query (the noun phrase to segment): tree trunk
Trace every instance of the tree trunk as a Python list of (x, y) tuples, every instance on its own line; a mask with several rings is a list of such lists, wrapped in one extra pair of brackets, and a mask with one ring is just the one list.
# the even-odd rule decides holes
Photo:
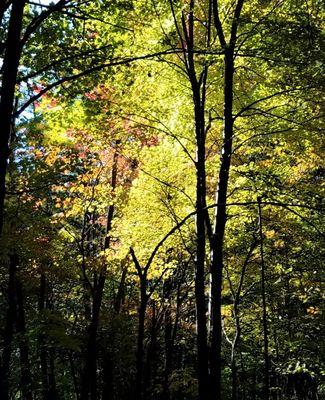
[(9, 393), (10, 389), (9, 387), (10, 367), (12, 347), (12, 343), (14, 331), (14, 325), (16, 313), (16, 274), (18, 262), (18, 257), (14, 254), (10, 256), (9, 269), (8, 296), (8, 306), (4, 331), (3, 342), (3, 348), (1, 364), (0, 377), (0, 398), (4, 400), (9, 400)]
[(90, 324), (88, 334), (88, 338), (86, 350), (86, 355), (85, 366), (83, 374), (81, 394), (81, 400), (96, 400), (97, 396), (97, 334), (99, 322), (99, 318), (105, 280), (105, 276), (100, 274), (94, 293), (92, 315), (91, 323)]
[(147, 303), (147, 277), (144, 275), (140, 275), (140, 305), (138, 311), (138, 336), (137, 341), (136, 364), (136, 381), (135, 400), (142, 400), (143, 396), (143, 384), (144, 362), (144, 338), (145, 318)]
[(169, 400), (170, 398), (169, 381), (172, 368), (173, 356), (173, 347), (174, 349), (172, 338), (172, 323), (170, 305), (168, 305), (165, 311), (164, 320), (164, 330), (165, 352), (165, 362), (164, 371), (163, 396), (164, 400)]
[(9, 144), (10, 140), (12, 123), (13, 123), (12, 118), (14, 103), (15, 88), (18, 70), (21, 51), (20, 44), (20, 39), (22, 28), (23, 11), (25, 4), (25, 0), (17, 0), (12, 2), (12, 6), (9, 23), (7, 39), (5, 45), (5, 52), (3, 60), (2, 69), (1, 95), (0, 104), (0, 118), (1, 122), (0, 129), (0, 236), (2, 232), (4, 214), (4, 202), (6, 187), (5, 183), (9, 153)]
[[(48, 363), (47, 350), (46, 348), (44, 334), (40, 333), (38, 340), (39, 349), (40, 363), (41, 370), (42, 390), (42, 394), (43, 400), (47, 400), (48, 396), (49, 385), (48, 380)], [(42, 271), (40, 278), (39, 302), (39, 312), (41, 315), (45, 307), (46, 289), (46, 278), (44, 273)]]
[(221, 376), (222, 364), (221, 355), (222, 333), (221, 309), (222, 297), (223, 261), (223, 250), (226, 221), (226, 205), (228, 185), (232, 151), (233, 131), (233, 86), (234, 64), (234, 51), (232, 47), (228, 47), (225, 51), (224, 62), (224, 114), (223, 145), (220, 170), (218, 180), (218, 186), (216, 200), (217, 206), (215, 216), (215, 225), (212, 239), (210, 269), (211, 275), (211, 355), (210, 366), (211, 364), (212, 393), (213, 399), (221, 400)]
[(260, 245), (261, 267), (261, 284), (262, 306), (262, 317), (263, 335), (263, 339), (264, 371), (264, 378), (263, 399), (269, 400), (270, 392), (269, 388), (270, 386), (269, 367), (268, 336), (267, 310), (266, 305), (265, 273), (264, 254), (263, 237), (262, 214), (261, 203), (261, 199), (262, 198), (258, 197), (258, 205), (259, 225)]
[(73, 382), (75, 394), (75, 398), (78, 400), (79, 400), (79, 393), (80, 389), (79, 386), (76, 372), (75, 363), (72, 350), (71, 352), (70, 350), (69, 355), (70, 370)]
[(30, 364), (29, 351), (29, 346), (26, 334), (25, 312), (24, 307), (23, 290), (22, 285), (19, 278), (17, 278), (16, 281), (17, 308), (17, 315), (16, 326), (18, 337), (19, 348), (20, 354), (20, 383), (22, 396), (21, 397), (22, 400), (32, 400), (32, 384)]
[[(85, 365), (82, 377), (81, 396), (81, 400), (96, 400), (97, 396), (97, 355), (98, 351), (97, 346), (97, 336), (100, 313), (106, 277), (106, 265), (103, 265), (98, 278), (93, 287), (93, 295), (92, 316), (88, 332), (88, 337), (86, 349)], [(107, 216), (106, 234), (104, 242), (104, 251), (110, 247), (111, 236), (110, 235), (115, 208), (114, 204), (112, 204), (108, 207)], [(115, 149), (112, 168), (111, 183), (112, 190), (114, 191), (116, 187), (117, 177), (117, 172), (118, 150)], [(117, 141), (116, 146), (120, 143)]]
[(236, 360), (234, 351), (233, 351), (231, 359), (231, 365), (232, 383), (232, 400), (237, 400), (237, 394), (238, 390), (237, 386), (237, 371)]
[[(102, 400), (112, 400), (114, 396), (114, 372), (114, 356), (110, 349), (103, 349), (103, 379)], [(107, 334), (110, 340), (111, 346), (114, 346), (115, 342), (115, 330), (114, 321), (115, 317), (119, 315), (123, 302), (124, 304), (125, 290), (125, 284), (127, 273), (128, 268), (127, 263), (127, 257), (121, 263), (122, 272), (120, 281), (117, 293), (114, 301), (114, 305), (112, 329), (107, 332)]]
[[(40, 333), (38, 340), (40, 363), (41, 370), (42, 392), (42, 396), (43, 400), (57, 400), (56, 391), (56, 386), (54, 377), (51, 377), (51, 374), (54, 374), (54, 371), (51, 371), (50, 365), (50, 357), (45, 338), (44, 334)], [(41, 315), (46, 307), (47, 286), (46, 275), (42, 270), (40, 278), (39, 302), (38, 306)]]
[(195, 263), (196, 267), (195, 282), (196, 315), (197, 325), (197, 340), (198, 362), (198, 374), (199, 394), (200, 400), (207, 400), (209, 391), (208, 366), (208, 357), (206, 315), (205, 280), (205, 218), (206, 190), (205, 185), (206, 181), (205, 172), (205, 142), (202, 136), (201, 121), (201, 110), (196, 110), (197, 140), (197, 157), (196, 161), (197, 165), (196, 207), (196, 256)]
[(205, 259), (206, 237), (206, 225), (205, 221), (206, 213), (206, 177), (205, 160), (206, 156), (205, 151), (205, 118), (204, 114), (205, 106), (205, 85), (207, 73), (206, 65), (200, 79), (197, 78), (194, 59), (194, 1), (191, 0), (187, 20), (186, 22), (183, 14), (182, 22), (184, 35), (186, 39), (187, 53), (187, 71), (192, 90), (192, 95), (194, 107), (196, 147), (196, 245), (195, 268), (195, 290), (196, 312), (197, 348), (197, 360), (198, 388), (200, 400), (209, 400), (209, 380), (208, 355), (206, 307), (205, 288)]
[(112, 400), (114, 397), (113, 376), (113, 363), (112, 358), (110, 352), (106, 352), (108, 353), (104, 355), (103, 366), (103, 385), (102, 396), (102, 400)]

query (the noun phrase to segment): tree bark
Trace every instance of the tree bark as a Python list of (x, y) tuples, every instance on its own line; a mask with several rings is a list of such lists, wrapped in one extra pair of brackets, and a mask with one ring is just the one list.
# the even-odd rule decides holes
[(262, 307), (262, 315), (263, 337), (263, 344), (264, 366), (264, 380), (263, 397), (265, 400), (269, 400), (270, 394), (270, 388), (269, 365), (269, 357), (268, 344), (269, 340), (268, 335), (267, 310), (266, 303), (265, 273), (264, 253), (263, 232), (262, 214), (261, 203), (261, 199), (262, 198), (258, 197), (258, 205), (259, 227), (260, 242), (261, 272), (261, 285)]
[(26, 331), (25, 312), (24, 305), (23, 290), (21, 282), (18, 277), (16, 280), (17, 310), (17, 315), (16, 326), (18, 337), (19, 348), (20, 354), (20, 374), (21, 400), (33, 400), (32, 391), (32, 381), (30, 363), (29, 348), (29, 344), (26, 335)]
[(12, 2), (12, 6), (9, 23), (7, 39), (5, 45), (5, 52), (3, 60), (2, 71), (1, 93), (0, 106), (0, 187), (0, 236), (3, 228), (4, 210), (4, 203), (6, 187), (6, 181), (5, 183), (8, 161), (10, 152), (9, 145), (11, 134), (11, 129), (13, 122), (12, 118), (14, 105), (15, 88), (21, 52), (20, 39), (22, 28), (23, 12), (26, 0), (17, 0)]
[(224, 63), (224, 113), (223, 146), (218, 181), (216, 201), (215, 225), (212, 239), (210, 269), (211, 277), (211, 357), (210, 363), (212, 384), (211, 382), (213, 399), (221, 399), (221, 375), (222, 365), (221, 355), (222, 333), (221, 309), (222, 299), (223, 259), (223, 252), (225, 228), (227, 219), (226, 214), (226, 205), (230, 167), (231, 161), (233, 134), (233, 117), (232, 113), (233, 107), (233, 86), (234, 64), (234, 49), (230, 47), (225, 50)]
[(3, 340), (3, 348), (0, 372), (0, 398), (4, 400), (9, 400), (10, 386), (9, 388), (10, 367), (12, 348), (12, 343), (14, 332), (14, 326), (16, 315), (16, 274), (18, 263), (18, 257), (14, 254), (10, 256), (9, 267), (8, 297), (8, 305)]
[(144, 338), (145, 318), (147, 303), (147, 279), (146, 275), (140, 275), (140, 303), (138, 311), (138, 336), (137, 341), (136, 364), (136, 381), (135, 400), (143, 400), (143, 385), (144, 363)]
[(198, 387), (200, 400), (208, 400), (210, 395), (209, 384), (208, 355), (206, 307), (205, 288), (205, 260), (206, 238), (206, 177), (205, 160), (206, 156), (205, 151), (205, 118), (204, 114), (205, 102), (205, 88), (201, 89), (196, 76), (193, 55), (193, 12), (190, 12), (189, 19), (188, 58), (189, 79), (191, 83), (194, 107), (196, 148), (196, 228), (195, 286), (197, 343), (198, 371)]
[[(55, 400), (57, 399), (55, 379), (52, 375), (55, 372), (51, 370), (50, 363), (50, 358), (49, 349), (47, 348), (46, 339), (43, 333), (40, 333), (38, 340), (40, 363), (41, 370), (42, 390), (42, 396), (43, 400)], [(46, 307), (47, 289), (47, 282), (45, 273), (42, 270), (40, 278), (39, 303), (38, 305), (40, 314), (42, 314)]]
[(233, 113), (233, 88), (235, 67), (234, 66), (234, 58), (238, 26), (244, 0), (237, 0), (231, 25), (229, 42), (227, 43), (224, 30), (220, 19), (217, 0), (212, 0), (213, 4), (214, 24), (216, 29), (220, 44), (224, 52), (224, 86), (223, 135), (223, 144), (216, 196), (216, 201), (217, 205), (215, 215), (215, 223), (213, 233), (211, 240), (210, 265), (211, 283), (210, 293), (211, 301), (211, 330), (210, 334), (211, 344), (211, 357), (210, 361), (211, 375), (212, 400), (221, 400), (222, 396), (221, 378), (222, 366), (221, 352), (222, 340), (222, 322), (221, 318), (223, 269), (223, 254), (225, 230), (227, 218), (226, 213), (226, 206), (230, 168), (231, 164), (233, 136), (233, 126), (234, 122)]

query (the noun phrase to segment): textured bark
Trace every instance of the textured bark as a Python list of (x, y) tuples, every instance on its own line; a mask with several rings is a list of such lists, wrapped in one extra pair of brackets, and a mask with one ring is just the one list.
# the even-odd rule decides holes
[(8, 161), (10, 152), (9, 145), (13, 120), (12, 119), (14, 104), (15, 88), (21, 51), (20, 39), (22, 28), (23, 11), (25, 4), (25, 0), (15, 0), (12, 5), (8, 29), (7, 39), (5, 45), (5, 51), (2, 68), (1, 96), (0, 103), (0, 118), (1, 122), (0, 129), (0, 236), (2, 232), (4, 214), (4, 203), (6, 187), (6, 181), (5, 183)]

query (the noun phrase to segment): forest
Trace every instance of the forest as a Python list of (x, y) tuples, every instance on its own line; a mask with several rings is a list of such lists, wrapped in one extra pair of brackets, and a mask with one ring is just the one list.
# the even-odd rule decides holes
[(0, 400), (325, 400), (324, 295), (324, 153), (324, 103), (325, 7), (320, 0), (0, 0)]

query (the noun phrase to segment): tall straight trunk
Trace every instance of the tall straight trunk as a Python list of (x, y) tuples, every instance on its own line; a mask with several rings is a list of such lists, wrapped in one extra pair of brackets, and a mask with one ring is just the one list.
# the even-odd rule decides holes
[[(206, 305), (205, 290), (205, 261), (206, 239), (206, 168), (205, 164), (206, 160), (205, 137), (205, 118), (204, 114), (205, 104), (205, 87), (203, 87), (201, 92), (199, 83), (196, 76), (192, 51), (189, 51), (189, 75), (191, 83), (194, 107), (196, 146), (196, 246), (195, 269), (195, 289), (196, 311), (197, 346), (198, 368), (198, 387), (200, 400), (208, 400), (210, 395), (209, 384), (209, 372), (208, 365), (209, 359), (208, 354), (207, 331)], [(193, 29), (193, 13), (190, 13), (189, 24), (191, 33)], [(193, 48), (193, 41), (189, 40), (189, 50)], [(206, 79), (207, 70), (205, 70), (205, 77)]]
[(29, 353), (30, 353), (28, 341), (26, 335), (26, 324), (24, 302), (23, 294), (23, 290), (21, 282), (19, 278), (16, 279), (17, 310), (16, 329), (17, 330), (19, 347), (20, 357), (20, 373), (21, 399), (24, 400), (33, 400), (32, 391), (32, 383), (30, 359)]
[(172, 338), (172, 324), (171, 311), (171, 307), (169, 304), (166, 308), (164, 315), (164, 333), (165, 355), (164, 377), (163, 388), (163, 400), (170, 400), (170, 395), (169, 384), (170, 376), (172, 368), (173, 356), (173, 350), (174, 348)]
[(9, 156), (9, 145), (13, 120), (12, 119), (14, 104), (15, 88), (18, 70), (21, 51), (20, 43), (20, 39), (22, 28), (23, 12), (26, 0), (17, 0), (12, 2), (12, 6), (8, 28), (8, 33), (5, 45), (5, 52), (3, 60), (2, 69), (1, 95), (0, 104), (0, 185), (0, 236), (2, 232), (4, 214), (4, 203), (6, 187), (5, 181)]
[[(43, 400), (46, 400), (48, 397), (48, 391), (49, 387), (48, 380), (48, 363), (47, 350), (46, 348), (44, 334), (40, 333), (38, 340), (39, 351), (40, 363), (41, 372), (42, 390), (42, 396)], [(40, 281), (39, 298), (38, 303), (39, 313), (42, 314), (45, 307), (46, 289), (46, 278), (44, 273), (42, 272), (40, 277)]]
[(43, 400), (47, 400), (49, 397), (49, 393), (48, 372), (48, 359), (47, 350), (45, 346), (43, 338), (39, 338), (39, 348), (40, 366), (41, 372), (42, 392), (42, 398)]
[(228, 43), (226, 38), (224, 29), (220, 18), (218, 0), (211, 0), (213, 4), (214, 23), (219, 41), (224, 53), (224, 99), (223, 122), (223, 145), (218, 180), (218, 186), (216, 194), (216, 201), (217, 205), (215, 215), (215, 223), (211, 241), (210, 263), (211, 285), (210, 289), (211, 307), (211, 330), (210, 334), (211, 346), (211, 358), (210, 362), (212, 386), (212, 400), (221, 400), (222, 396), (221, 378), (222, 366), (221, 354), (222, 338), (222, 322), (221, 318), (222, 294), (223, 268), (223, 256), (225, 229), (227, 220), (226, 213), (226, 204), (232, 152), (234, 118), (233, 117), (233, 92), (234, 74), (235, 70), (234, 65), (234, 58), (239, 21), (244, 2), (244, 0), (237, 0), (235, 7), (230, 30), (230, 37)]
[[(73, 351), (70, 351), (69, 354), (70, 372), (72, 377), (74, 388), (75, 394), (75, 398), (78, 400), (79, 400), (79, 383), (77, 377), (75, 365), (75, 363)], [(102, 398), (105, 399), (105, 397)]]
[(224, 116), (223, 139), (223, 146), (218, 181), (218, 186), (216, 200), (215, 226), (212, 239), (210, 269), (211, 277), (211, 294), (211, 354), (210, 367), (211, 365), (212, 395), (214, 400), (221, 400), (221, 378), (222, 364), (221, 355), (222, 333), (221, 308), (222, 296), (223, 262), (223, 256), (224, 238), (226, 222), (226, 205), (230, 167), (231, 163), (233, 132), (233, 87), (234, 65), (234, 50), (231, 46), (225, 49), (224, 62)]
[[(209, 358), (208, 353), (206, 308), (205, 287), (205, 261), (206, 239), (206, 217), (207, 213), (206, 206), (206, 152), (205, 145), (206, 141), (205, 112), (206, 88), (206, 83), (208, 72), (208, 62), (205, 63), (198, 78), (194, 56), (195, 52), (194, 39), (194, 12), (195, 0), (189, 0), (189, 11), (187, 15), (183, 12), (181, 21), (182, 25), (182, 32), (177, 23), (172, 0), (170, 3), (180, 41), (182, 46), (186, 71), (191, 86), (194, 109), (195, 134), (196, 144), (196, 157), (195, 161), (196, 171), (196, 218), (195, 227), (196, 231), (195, 256), (195, 286), (196, 320), (197, 358), (197, 369), (199, 400), (210, 400), (209, 377)], [(210, 48), (212, 7), (209, 1), (209, 13), (208, 23), (206, 27), (206, 46)]]
[(85, 367), (82, 380), (81, 399), (86, 400), (90, 399), (92, 400), (96, 400), (97, 396), (97, 334), (99, 322), (100, 309), (101, 307), (103, 291), (105, 281), (105, 277), (102, 275), (100, 275), (94, 292), (92, 313), (92, 317), (88, 332), (88, 338), (86, 350), (86, 354)]
[[(114, 357), (110, 349), (104, 349), (103, 354), (102, 368), (103, 370), (103, 377), (102, 400), (112, 400), (114, 397)], [(114, 347), (116, 334), (116, 330), (114, 325), (114, 320), (120, 313), (121, 307), (124, 302), (125, 292), (125, 284), (127, 273), (128, 268), (127, 263), (127, 257), (122, 262), (122, 271), (121, 278), (115, 300), (114, 299), (113, 318), (112, 329), (107, 332), (107, 336), (109, 337), (111, 345)]]
[[(52, 369), (50, 364), (53, 362), (50, 359), (49, 349), (47, 347), (44, 334), (40, 333), (38, 340), (40, 363), (41, 372), (42, 390), (42, 396), (43, 400), (55, 400), (57, 399), (55, 379), (53, 375), (54, 375), (54, 366)], [(47, 289), (47, 282), (45, 274), (43, 270), (41, 273), (40, 280), (39, 299), (38, 306), (40, 314), (43, 312), (46, 307)]]
[(206, 241), (205, 218), (206, 196), (205, 150), (205, 146), (204, 129), (202, 129), (202, 124), (204, 127), (204, 120), (203, 111), (200, 106), (200, 99), (196, 98), (195, 112), (196, 128), (197, 153), (196, 160), (197, 181), (196, 188), (196, 254), (195, 265), (196, 269), (195, 274), (195, 291), (196, 309), (197, 331), (198, 372), (199, 396), (200, 400), (207, 400), (209, 395), (209, 382), (208, 359), (206, 306), (205, 289), (205, 255)]
[[(93, 287), (92, 312), (91, 320), (88, 331), (88, 337), (85, 355), (85, 367), (82, 375), (81, 390), (81, 400), (96, 400), (97, 396), (97, 356), (98, 354), (97, 337), (100, 313), (106, 277), (106, 265), (103, 265), (98, 277)], [(106, 234), (104, 242), (104, 252), (110, 247), (111, 236), (110, 232), (111, 232), (115, 208), (114, 204), (111, 204), (108, 208), (107, 215)], [(117, 181), (117, 172), (118, 150), (117, 147), (114, 151), (111, 179), (111, 186), (113, 191), (115, 190)], [(117, 141), (116, 145), (118, 146), (119, 142)]]
[(264, 366), (264, 378), (263, 399), (268, 400), (270, 396), (270, 392), (269, 385), (270, 387), (269, 366), (269, 362), (268, 341), (269, 343), (268, 334), (267, 312), (266, 301), (265, 276), (264, 250), (263, 235), (262, 214), (261, 203), (261, 199), (262, 198), (258, 197), (258, 205), (259, 227), (260, 244), (261, 270), (261, 285), (262, 307), (262, 315), (263, 337), (263, 344)]
[(135, 400), (143, 400), (143, 386), (144, 364), (144, 338), (145, 322), (145, 318), (147, 303), (147, 279), (146, 275), (140, 275), (140, 303), (138, 311), (138, 334), (137, 341), (136, 364), (136, 377)]
[(14, 331), (14, 327), (16, 312), (16, 274), (18, 262), (18, 257), (14, 254), (10, 256), (9, 267), (9, 273), (8, 292), (7, 296), (8, 300), (8, 305), (5, 325), (3, 337), (3, 349), (0, 370), (0, 398), (4, 400), (9, 400), (9, 394), (10, 390), (9, 383), (10, 371), (10, 367), (12, 348), (12, 343)]
[(110, 352), (108, 352), (108, 353), (104, 355), (103, 364), (103, 380), (102, 399), (105, 400), (112, 400), (114, 397), (113, 375), (113, 362), (112, 357)]

